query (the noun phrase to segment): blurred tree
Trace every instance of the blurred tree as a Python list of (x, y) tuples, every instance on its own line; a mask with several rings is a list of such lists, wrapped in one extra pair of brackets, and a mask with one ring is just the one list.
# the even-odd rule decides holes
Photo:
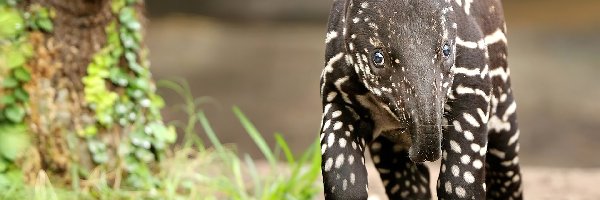
[[(156, 95), (146, 56), (148, 52), (143, 41), (144, 20), (143, 3), (136, 0), (74, 0), (70, 1), (54, 0), (0, 0), (0, 188), (19, 182), (33, 182), (41, 170), (62, 183), (78, 184), (79, 180), (89, 178), (96, 167), (101, 167), (110, 171), (109, 177), (114, 185), (128, 185), (140, 188), (152, 188), (158, 184), (152, 175), (153, 164), (163, 157), (168, 146), (175, 141), (175, 128), (164, 125), (159, 112), (163, 104), (162, 99)], [(121, 174), (126, 175), (126, 182), (121, 184)]]

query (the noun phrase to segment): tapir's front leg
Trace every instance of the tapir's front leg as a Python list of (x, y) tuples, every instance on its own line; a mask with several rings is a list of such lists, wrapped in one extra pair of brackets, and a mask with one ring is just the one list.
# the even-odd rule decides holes
[(487, 150), (487, 120), (481, 118), (487, 115), (485, 110), (481, 108), (469, 108), (461, 106), (455, 106), (448, 117), (449, 121), (449, 125), (444, 133), (444, 138), (442, 142), (442, 164), (437, 189), (439, 199), (486, 199), (485, 170), (485, 158)]
[[(487, 66), (486, 50), (469, 48), (460, 46), (457, 50), (456, 64), (451, 70), (455, 72), (472, 71), (479, 71), (483, 73), (475, 74), (455, 73), (453, 86), (448, 94), (448, 102), (445, 108), (445, 117), (449, 122), (443, 132), (441, 170), (437, 190), (439, 199), (486, 199), (485, 168), (488, 138), (487, 133), (487, 124), (489, 120), (490, 113), (491, 81), (487, 72), (485, 73)], [(473, 55), (468, 57), (461, 55)]]
[[(360, 135), (370, 130), (365, 123), (360, 121), (354, 110), (346, 104), (334, 101), (324, 103), (323, 118), (323, 124), (321, 130), (322, 172), (324, 184), (325, 199), (342, 199), (344, 200), (357, 199), (363, 200), (368, 198), (368, 181), (364, 155), (365, 147), (365, 138)], [(326, 91), (325, 95), (334, 96), (339, 96), (335, 91)]]

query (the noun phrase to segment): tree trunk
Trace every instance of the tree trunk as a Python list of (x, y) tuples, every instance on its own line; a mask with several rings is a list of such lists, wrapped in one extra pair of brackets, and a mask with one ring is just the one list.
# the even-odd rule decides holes
[[(16, 41), (22, 38), (26, 60), (21, 66), (0, 66), (3, 72), (0, 77), (10, 80), (21, 67), (31, 76), (30, 80), (16, 78), (19, 86), (2, 88), (0, 96), (16, 96), (20, 86), (29, 96), (28, 100), (0, 104), (4, 116), (0, 120), (0, 127), (18, 127), (21, 123), (26, 127), (25, 131), (31, 145), (20, 152), (21, 158), (4, 158), (5, 162), (17, 169), (21, 168), (26, 182), (33, 182), (41, 170), (59, 182), (69, 184), (94, 176), (93, 169), (100, 167), (109, 171), (108, 178), (112, 184), (119, 187), (121, 174), (128, 174), (126, 184), (137, 187), (154, 187), (152, 176), (153, 163), (161, 159), (167, 148), (175, 139), (174, 129), (163, 124), (159, 113), (163, 103), (161, 98), (155, 94), (155, 87), (152, 81), (146, 58), (147, 51), (143, 42), (143, 2), (135, 0), (31, 0), (5, 4), (5, 8), (19, 11), (24, 29), (5, 40)], [(26, 112), (22, 121), (12, 112), (7, 111), (13, 104), (17, 111), (22, 107)], [(13, 138), (19, 132), (1, 138)]]

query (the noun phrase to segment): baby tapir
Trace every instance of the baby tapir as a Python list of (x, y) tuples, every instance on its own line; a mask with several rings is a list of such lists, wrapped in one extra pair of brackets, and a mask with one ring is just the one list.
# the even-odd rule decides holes
[(522, 199), (521, 175), (519, 165), (519, 132), (516, 121), (516, 105), (510, 85), (510, 71), (507, 65), (507, 53), (506, 26), (500, 0), (334, 0), (325, 41), (326, 45), (325, 67), (322, 72), (320, 88), (323, 106), (323, 112), (321, 132), (322, 172), (326, 199), (368, 199), (368, 187), (364, 153), (368, 148), (390, 199), (432, 199), (429, 187), (429, 172), (423, 162), (441, 159), (440, 175), (437, 184), (437, 196), (441, 199)]

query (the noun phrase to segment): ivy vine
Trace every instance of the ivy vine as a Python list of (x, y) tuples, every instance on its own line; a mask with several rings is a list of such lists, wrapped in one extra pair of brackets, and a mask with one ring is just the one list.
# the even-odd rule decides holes
[(20, 170), (14, 163), (18, 155), (24, 151), (29, 144), (29, 137), (26, 126), (24, 122), (27, 114), (29, 99), (29, 93), (23, 88), (32, 78), (27, 66), (27, 62), (33, 55), (33, 49), (28, 39), (28, 30), (52, 31), (53, 27), (51, 19), (54, 13), (48, 9), (36, 4), (32, 5), (25, 11), (19, 10), (16, 6), (18, 2), (14, 0), (0, 1), (0, 187), (5, 187), (12, 183), (21, 181)]
[(131, 127), (125, 140), (119, 145), (118, 155), (124, 162), (124, 166), (129, 175), (127, 180), (130, 185), (139, 188), (153, 188), (159, 185), (157, 181), (152, 175), (150, 163), (162, 159), (165, 155), (165, 151), (168, 145), (175, 142), (176, 134), (174, 127), (165, 125), (161, 119), (160, 110), (164, 105), (162, 98), (156, 94), (156, 87), (152, 81), (146, 56), (148, 51), (141, 45), (142, 40), (141, 27), (138, 14), (134, 8), (138, 2), (134, 0), (113, 0), (111, 6), (112, 12), (119, 17), (105, 28), (107, 39), (103, 49), (96, 53), (87, 68), (87, 75), (83, 78), (85, 99), (90, 109), (94, 111), (97, 122), (89, 125), (79, 132), (80, 136), (88, 140), (88, 148), (94, 161), (99, 164), (103, 164), (110, 160), (106, 145), (100, 141), (96, 137), (100, 130), (113, 128), (114, 126)]

